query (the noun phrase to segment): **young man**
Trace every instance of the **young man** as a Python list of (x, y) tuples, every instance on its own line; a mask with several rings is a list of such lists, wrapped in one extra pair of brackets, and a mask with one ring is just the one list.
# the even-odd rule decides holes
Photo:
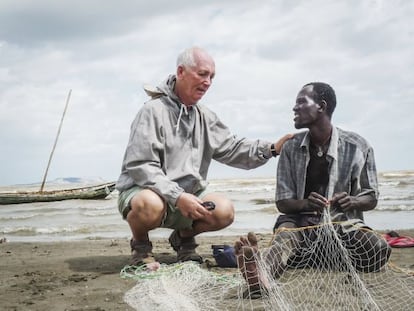
[[(284, 141), (292, 136), (287, 135), (275, 144), (261, 140), (250, 140), (232, 135), (230, 131), (210, 109), (198, 103), (210, 87), (215, 74), (215, 64), (213, 58), (201, 48), (194, 47), (186, 50), (178, 56), (176, 74), (169, 76), (165, 82), (153, 89), (146, 88), (146, 92), (151, 98), (140, 110), (132, 124), (131, 131), (122, 166), (122, 171), (116, 186), (120, 193), (118, 203), (120, 212), (127, 221), (132, 232), (131, 246), (132, 252), (132, 264), (137, 265), (154, 262), (151, 243), (147, 232), (160, 227), (174, 229), (169, 239), (171, 245), (176, 252), (178, 261), (191, 260), (201, 262), (202, 258), (194, 251), (197, 246), (194, 237), (203, 232), (219, 230), (233, 223), (234, 211), (232, 202), (224, 196), (206, 191), (207, 184), (206, 179), (210, 164), (213, 159), (222, 163), (239, 168), (250, 169), (264, 164), (273, 156), (278, 154)], [(215, 209), (209, 210), (202, 203), (209, 201), (215, 203)]]
[[(332, 222), (343, 222), (335, 227), (340, 237), (352, 255), (353, 265), (357, 270), (368, 272), (379, 270), (387, 261), (390, 255), (390, 249), (386, 241), (370, 231), (363, 221), (363, 212), (374, 209), (377, 205), (378, 195), (377, 175), (373, 150), (366, 140), (356, 133), (345, 131), (334, 126), (331, 121), (332, 115), (336, 106), (336, 96), (332, 87), (325, 83), (317, 82), (306, 84), (298, 93), (294, 109), (294, 124), (296, 129), (305, 128), (309, 130), (297, 134), (290, 140), (285, 143), (279, 159), (277, 173), (276, 204), (278, 209), (282, 214), (278, 218), (274, 227), (276, 232), (273, 244), (264, 255), (264, 259), (274, 277), (279, 277), (288, 266), (289, 261), (301, 247), (306, 247), (298, 231), (282, 230), (312, 226), (320, 224), (324, 210), (329, 206)], [(237, 241), (235, 247), (241, 269), (252, 290), (256, 290), (262, 281), (256, 271), (255, 262), (245, 262), (245, 258), (258, 251), (255, 235), (250, 233), (247, 238), (244, 237)], [(306, 230), (303, 234), (311, 239), (316, 230)]]

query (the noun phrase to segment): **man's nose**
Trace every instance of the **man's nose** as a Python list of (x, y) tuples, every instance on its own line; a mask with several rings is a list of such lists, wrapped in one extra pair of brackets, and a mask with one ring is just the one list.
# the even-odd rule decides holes
[(206, 86), (210, 86), (212, 82), (212, 78), (209, 76), (208, 76), (203, 80), (203, 84), (208, 85)]

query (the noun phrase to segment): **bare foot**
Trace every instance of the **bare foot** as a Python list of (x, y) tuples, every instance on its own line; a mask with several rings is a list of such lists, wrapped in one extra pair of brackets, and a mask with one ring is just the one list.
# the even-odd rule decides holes
[(253, 232), (249, 232), (247, 237), (240, 237), (240, 240), (235, 242), (234, 248), (235, 252), (237, 258), (238, 266), (242, 274), (248, 285), (249, 292), (253, 293), (260, 292), (260, 288), (263, 284), (257, 264), (258, 248), (257, 237)]
[(155, 261), (156, 262), (147, 263), (146, 266), (147, 270), (153, 272), (153, 271), (157, 271), (160, 267), (161, 266), (159, 262)]

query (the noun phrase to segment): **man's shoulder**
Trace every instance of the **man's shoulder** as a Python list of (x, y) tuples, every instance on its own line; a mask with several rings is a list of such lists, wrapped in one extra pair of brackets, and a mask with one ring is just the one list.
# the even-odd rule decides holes
[(162, 99), (162, 97), (157, 97), (159, 98), (150, 98), (149, 100), (145, 101), (141, 107), (142, 110), (153, 110), (164, 109), (166, 108), (166, 104), (165, 103)]
[(151, 99), (145, 102), (139, 107), (134, 120), (134, 123), (139, 123), (144, 119), (159, 119), (162, 114), (163, 116), (163, 112), (166, 108), (164, 102), (163, 104), (159, 97), (158, 99)]
[(292, 138), (285, 142), (284, 148), (285, 146), (288, 148), (295, 148), (300, 147), (304, 139), (308, 132), (309, 131), (300, 131), (302, 132), (295, 133), (293, 138)]
[(352, 131), (344, 130), (340, 128), (337, 128), (339, 136), (339, 139), (347, 143), (350, 143), (359, 146), (363, 148), (367, 148), (371, 146), (370, 145), (368, 141), (364, 137), (357, 133)]

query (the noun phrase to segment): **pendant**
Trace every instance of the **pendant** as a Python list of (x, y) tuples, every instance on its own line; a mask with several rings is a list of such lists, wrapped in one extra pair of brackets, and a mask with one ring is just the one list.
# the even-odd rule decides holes
[(322, 157), (324, 153), (323, 152), (321, 147), (319, 147), (318, 150), (317, 155), (318, 157)]

